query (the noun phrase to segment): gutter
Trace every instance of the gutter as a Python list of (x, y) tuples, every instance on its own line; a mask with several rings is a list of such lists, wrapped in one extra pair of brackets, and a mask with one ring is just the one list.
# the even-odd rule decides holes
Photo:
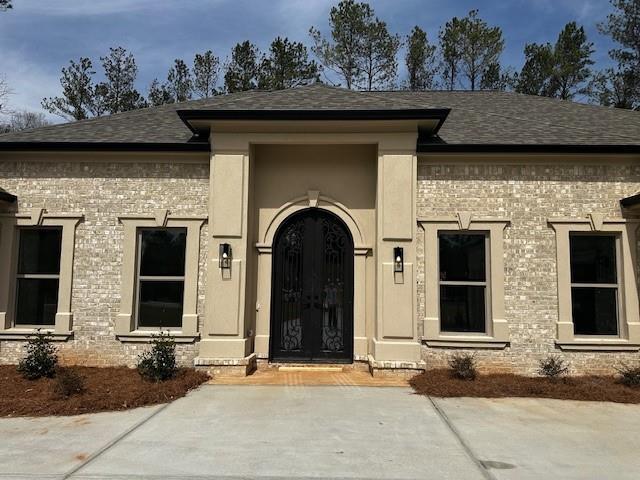
[(40, 151), (76, 151), (80, 152), (84, 151), (99, 152), (210, 152), (210, 144), (206, 142), (162, 143), (107, 142), (30, 142), (26, 141), (20, 142), (4, 142), (0, 141), (0, 151), (13, 151), (17, 152)]

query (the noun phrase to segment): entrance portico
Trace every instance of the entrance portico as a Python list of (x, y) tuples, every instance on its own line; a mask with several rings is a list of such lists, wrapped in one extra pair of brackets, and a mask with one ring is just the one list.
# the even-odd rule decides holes
[[(403, 111), (389, 113), (387, 118), (372, 120), (366, 117), (348, 120), (314, 119), (308, 111), (302, 121), (293, 121), (297, 112), (287, 112), (288, 120), (254, 120), (237, 115), (233, 120), (220, 118), (222, 111), (179, 113), (195, 132), (209, 135), (212, 150), (210, 174), (208, 261), (205, 320), (196, 364), (216, 367), (231, 366), (247, 371), (253, 368), (257, 358), (274, 359), (273, 326), (282, 324), (282, 310), (271, 303), (274, 296), (274, 241), (280, 226), (298, 212), (305, 210), (325, 211), (344, 225), (353, 242), (352, 276), (353, 304), (345, 307), (353, 310), (353, 328), (347, 328), (353, 346), (349, 361), (367, 361), (372, 369), (422, 369), (416, 317), (416, 179), (417, 173), (416, 146), (418, 133), (437, 127), (441, 117), (426, 109), (421, 117), (412, 112), (411, 119), (402, 118)], [(231, 252), (230, 269), (220, 268), (220, 244), (228, 244)], [(395, 264), (398, 250), (401, 254), (400, 263)], [(318, 298), (318, 303), (327, 303), (325, 298)]]

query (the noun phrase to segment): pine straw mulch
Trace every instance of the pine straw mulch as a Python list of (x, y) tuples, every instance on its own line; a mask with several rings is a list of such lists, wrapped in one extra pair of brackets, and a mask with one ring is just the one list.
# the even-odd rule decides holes
[(553, 380), (548, 378), (519, 376), (511, 374), (481, 374), (473, 381), (456, 379), (451, 377), (450, 370), (443, 369), (427, 371), (412, 378), (409, 383), (418, 394), (440, 397), (482, 397), (489, 398), (522, 397), (544, 398), (586, 401), (604, 401), (620, 403), (640, 403), (640, 387), (635, 388), (621, 385), (614, 376), (584, 376), (566, 377)]
[(33, 381), (24, 379), (17, 371), (16, 365), (0, 366), (0, 417), (63, 415), (72, 415), (121, 410), (169, 402), (184, 396), (190, 390), (197, 387), (209, 379), (208, 374), (190, 369), (180, 369), (174, 378), (163, 382), (154, 382), (143, 379), (136, 370), (124, 367), (111, 367), (101, 368), (76, 366), (63, 368), (74, 370), (84, 379), (84, 392), (65, 398), (55, 392), (55, 378), (45, 378)]

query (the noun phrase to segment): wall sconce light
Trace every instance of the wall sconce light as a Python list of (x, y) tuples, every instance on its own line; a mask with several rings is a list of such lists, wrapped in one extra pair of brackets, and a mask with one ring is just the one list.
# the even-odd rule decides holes
[(394, 247), (394, 272), (397, 273), (402, 273), (404, 269), (404, 259), (403, 248), (401, 247)]
[(232, 249), (229, 243), (224, 243), (219, 245), (219, 268), (224, 269), (230, 269), (232, 262)]

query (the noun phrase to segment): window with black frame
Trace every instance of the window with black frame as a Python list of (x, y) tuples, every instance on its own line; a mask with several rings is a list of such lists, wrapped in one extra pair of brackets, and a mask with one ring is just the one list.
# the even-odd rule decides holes
[(618, 238), (614, 235), (602, 235), (570, 234), (571, 293), (574, 334), (579, 335), (592, 335), (615, 336), (619, 334), (619, 295)]
[(137, 326), (141, 329), (179, 329), (182, 325), (184, 286), (186, 238), (187, 232), (185, 228), (142, 228), (138, 230), (137, 299)]
[(487, 264), (486, 251), (487, 235), (483, 233), (439, 233), (439, 271), (440, 317), (441, 331), (448, 332), (486, 333), (487, 303)]
[(60, 264), (62, 240), (62, 228), (19, 228), (18, 233), (18, 243), (19, 247), (16, 284), (16, 304), (14, 324), (18, 326), (54, 326), (57, 309), (60, 274)]

